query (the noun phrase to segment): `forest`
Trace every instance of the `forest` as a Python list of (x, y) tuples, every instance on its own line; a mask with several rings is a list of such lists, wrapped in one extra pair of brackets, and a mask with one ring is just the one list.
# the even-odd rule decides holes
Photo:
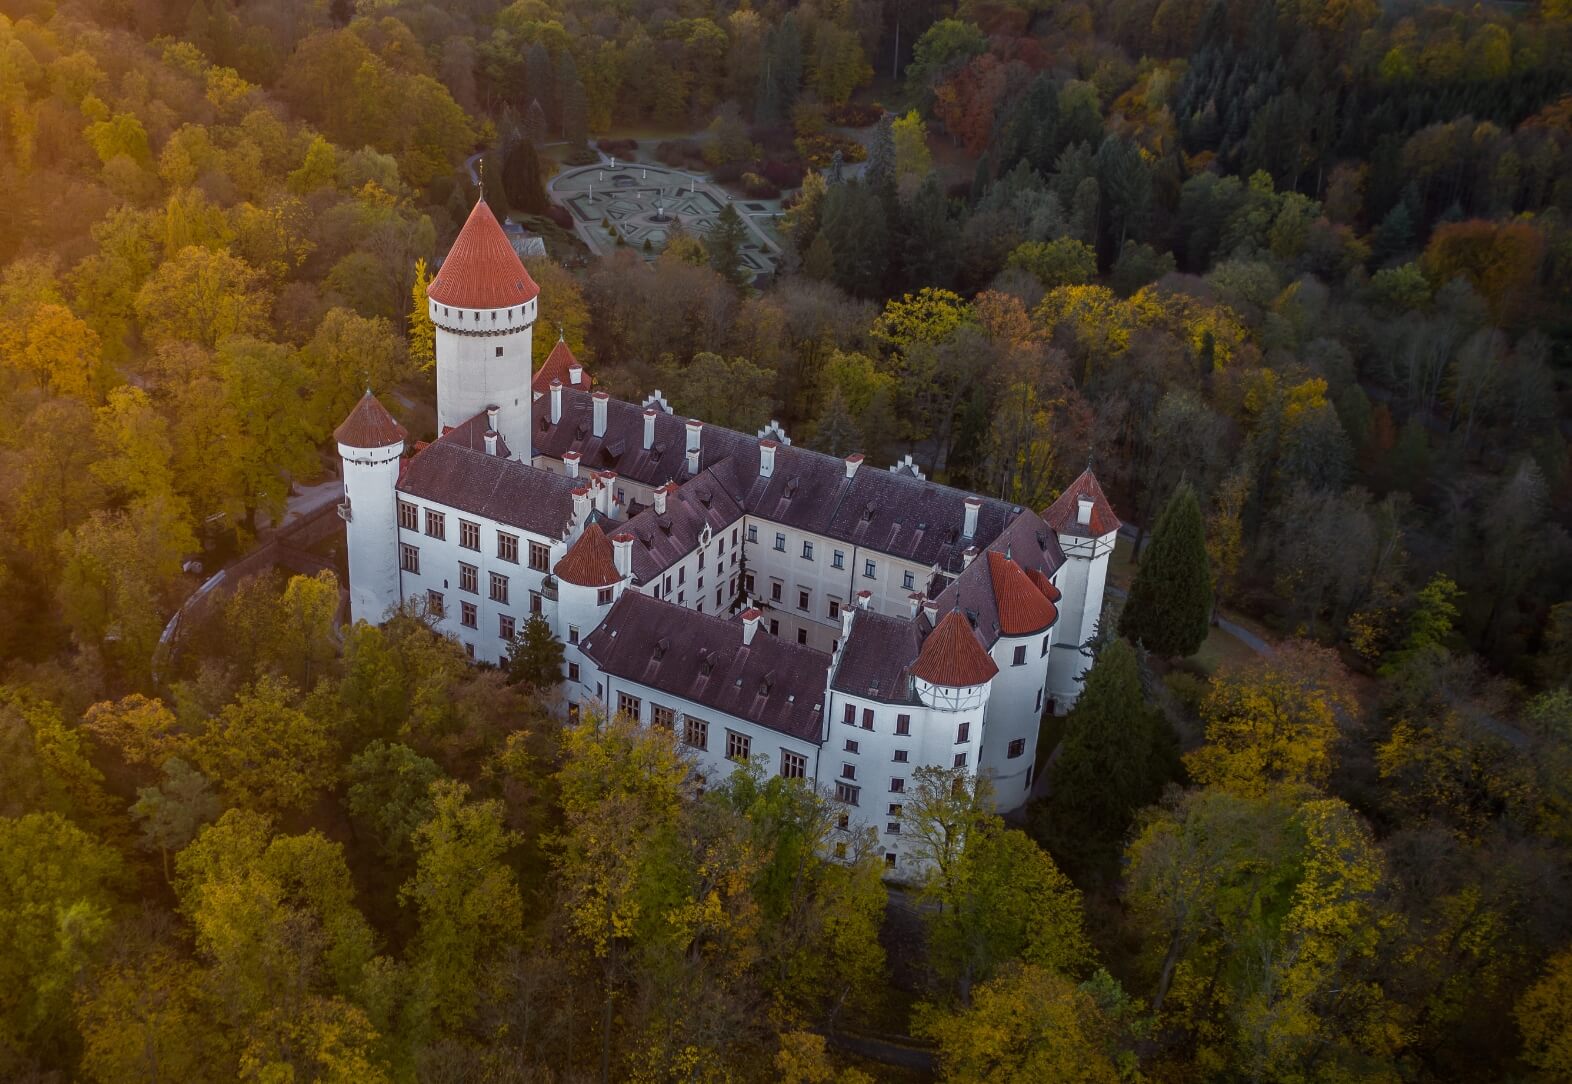
[[(7, 0), (0, 4), (0, 1056), (0, 1078), (17, 1081), (902, 1081), (1572, 1082), (1572, 5), (1274, 0)], [(1056, 744), (1051, 793), (1016, 824), (991, 814), (986, 779), (926, 770), (905, 803), (929, 876), (892, 889), (872, 842), (832, 858), (833, 800), (751, 764), (706, 784), (670, 735), (615, 719), (561, 720), (559, 647), (527, 626), (507, 667), (475, 667), (415, 609), (379, 627), (340, 625), (340, 577), (276, 573), (243, 580), (161, 647), (165, 625), (205, 576), (266, 539), (295, 488), (331, 475), (332, 431), (369, 384), (420, 438), (435, 427), (426, 282), (477, 197), (464, 160), (498, 147), (501, 176), (484, 198), (562, 228), (540, 185), (556, 167), (630, 142), (752, 196), (785, 198), (780, 268), (754, 283), (738, 272), (736, 237), (674, 236), (663, 252), (531, 258), (543, 315), (612, 394), (637, 399), (659, 387), (679, 412), (749, 432), (776, 418), (797, 443), (885, 466), (907, 455), (930, 477), (1041, 509), (1090, 462), (1131, 534), (1128, 598), (1111, 603), (1077, 707), (1042, 729)], [(1216, 661), (1201, 649), (1221, 615), (1260, 631), (1272, 650)], [(858, 1054), (848, 1035), (913, 1052), (915, 1069)]]

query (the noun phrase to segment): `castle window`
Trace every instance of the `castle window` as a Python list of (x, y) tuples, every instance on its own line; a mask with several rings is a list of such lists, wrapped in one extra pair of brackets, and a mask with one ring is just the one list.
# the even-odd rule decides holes
[(460, 519), (459, 523), (460, 529), (460, 536), (459, 543), (462, 548), (478, 551), (480, 547), (480, 527), (478, 523)]
[(460, 622), (464, 627), (473, 628), (478, 628), (477, 611), (476, 604), (466, 601), (462, 601), (461, 606)]
[(669, 731), (674, 730), (675, 712), (672, 708), (652, 703), (651, 716), (651, 722), (654, 727)]
[(428, 590), (427, 595), (427, 609), (429, 614), (438, 618), (444, 616), (444, 599), (442, 593), (434, 590)]
[(856, 780), (856, 768), (855, 764), (847, 763), (843, 763), (842, 768), (841, 777), (845, 779), (852, 780)]
[(897, 863), (897, 856), (896, 852), (886, 852), (885, 857), (885, 862), (886, 868), (895, 868)]
[(865, 578), (876, 578), (876, 563), (872, 560), (865, 560), (864, 573)]
[(578, 627), (570, 625), (568, 631), (568, 642), (573, 645), (578, 645), (580, 638), (580, 631)]
[(407, 544), (400, 544), (400, 566), (403, 571), (419, 575), (420, 568), (419, 555), (419, 549), (415, 546)]
[(751, 736), (727, 729), (727, 746), (726, 755), (728, 759), (739, 761), (745, 761), (749, 758), (751, 749)]
[(705, 554), (701, 549), (697, 556), (697, 567), (699, 571), (703, 571), (705, 568)]
[(1041, 646), (1040, 657), (1045, 655), (1049, 649), (1051, 636), (1045, 634), (1041, 642)]
[(1024, 755), (1025, 747), (1025, 738), (1017, 738), (1010, 742), (1007, 749), (1007, 758), (1012, 759), (1018, 758)]
[(866, 730), (872, 731), (874, 727), (874, 710), (871, 708), (864, 708), (862, 714), (862, 728)]
[(779, 622), (775, 619), (771, 619), (769, 623), (769, 631), (772, 636), (778, 635), (779, 629)]
[(897, 714), (896, 727), (895, 732), (897, 736), (905, 736), (910, 734), (910, 715), (905, 713)]
[(890, 780), (890, 793), (904, 793), (905, 778), (901, 777), (897, 777)]
[(852, 739), (846, 739), (844, 747), (845, 752), (855, 754), (859, 752), (859, 741)]
[(445, 539), (445, 513), (427, 509), (425, 520), (425, 535), (439, 539)]
[(464, 645), (467, 658), (474, 659), (474, 644), (466, 642)]
[(808, 611), (810, 602), (810, 593), (806, 590), (799, 590), (799, 595), (798, 608), (803, 611)]
[(967, 753), (963, 752), (955, 754), (953, 762), (953, 767), (957, 769), (962, 769), (966, 767), (968, 762), (968, 757)]
[(754, 524), (747, 527), (747, 541), (750, 543), (757, 543), (757, 528)]
[(530, 591), (530, 613), (535, 616), (539, 616), (543, 615), (543, 599), (541, 593), (534, 591)]
[(684, 716), (684, 741), (688, 746), (701, 750), (707, 750), (707, 741), (708, 725), (707, 721), (689, 716)]
[(511, 615), (499, 615), (499, 637), (506, 641), (513, 641), (515, 634), (515, 620)]
[(903, 588), (907, 590), (913, 590), (915, 585), (914, 582), (914, 573), (910, 571), (903, 572)]
[(834, 550), (832, 557), (832, 567), (836, 569), (844, 569), (844, 553), (839, 550)]
[(1024, 645), (1017, 646), (1013, 649), (1012, 666), (1023, 666), (1026, 660), (1026, 649)]
[(797, 637), (797, 641), (799, 645), (807, 646), (807, 633), (805, 628), (798, 629)]
[(844, 712), (843, 721), (848, 725), (855, 725), (856, 715), (856, 706), (850, 702), (844, 705)]
[(490, 594), (491, 600), (504, 604), (508, 603), (509, 584), (508, 577), (492, 571), (489, 578)]
[[(834, 855), (836, 859), (844, 860), (847, 856), (847, 844), (844, 842), (836, 842), (834, 849)], [(844, 814), (842, 819), (845, 819)], [(843, 824), (841, 827), (845, 827)]]
[(771, 583), (771, 599), (775, 602), (781, 602), (783, 593), (783, 583), (776, 581)]
[(518, 537), (507, 533), (498, 532), (497, 539), (497, 558), (513, 563), (518, 563)]
[(679, 567), (677, 584), (681, 585), (684, 584), (686, 580), (685, 573), (685, 566)]
[[(503, 357), (503, 347), (497, 346), (495, 349), (495, 357)], [(495, 314), (492, 315), (495, 317)]]
[(641, 720), (641, 699), (625, 693), (618, 693), (618, 713), (626, 716), (635, 721)]
[(472, 593), (478, 593), (478, 567), (460, 562), (459, 567), (460, 590)]
[(577, 682), (580, 680), (580, 671), (579, 664), (571, 662), (567, 665), (568, 673), (568, 677), (570, 681)]
[(835, 789), (835, 799), (844, 804), (856, 807), (859, 803), (860, 787), (837, 781)]
[(831, 598), (828, 603), (828, 614), (831, 619), (839, 618), (841, 605), (839, 599)]
[(398, 504), (398, 510), (399, 526), (404, 529), (411, 530), (418, 530), (418, 509), (414, 504), (400, 500)]
[(802, 754), (782, 749), (780, 776), (787, 779), (804, 779), (806, 775), (806, 757)]
[(547, 571), (548, 567), (550, 554), (549, 547), (543, 544), (531, 541), (528, 548), (529, 568), (538, 571)]
[(613, 594), (613, 588), (609, 587), (603, 587), (598, 590), (597, 595), (597, 605), (607, 605), (612, 602)]
[(785, 545), (786, 539), (784, 534), (778, 532), (775, 537), (774, 549), (779, 552), (785, 552)]
[(892, 761), (898, 763), (908, 763), (908, 751), (904, 749), (898, 749), (893, 752), (892, 757)]
[[(900, 834), (901, 826), (899, 822), (888, 822), (885, 829), (885, 834)], [(886, 856), (890, 857), (894, 856)]]
[(888, 807), (887, 815), (890, 817), (901, 817), (903, 814), (903, 803), (891, 803)]
[[(840, 813), (837, 817), (836, 827), (840, 830), (847, 830), (849, 827), (849, 815), (845, 813)], [(838, 857), (845, 857), (845, 843), (837, 844), (838, 850)]]
[(969, 742), (970, 738), (969, 732), (970, 726), (970, 722), (960, 722), (957, 727), (956, 744), (961, 744)]
[(813, 561), (813, 542), (804, 540), (802, 548), (802, 558)]

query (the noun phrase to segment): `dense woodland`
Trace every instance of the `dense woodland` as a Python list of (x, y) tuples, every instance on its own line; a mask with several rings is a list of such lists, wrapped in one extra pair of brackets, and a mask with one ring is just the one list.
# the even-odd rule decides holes
[[(905, 1036), (933, 1051), (947, 1081), (1572, 1081), (1572, 12), (1563, 0), (1513, 7), (1246, 0), (546, 0), (360, 1), (5, 0), (0, 31), (0, 1078), (21, 1081), (865, 1080), (905, 1074), (827, 1047), (834, 1032)], [(505, 670), (475, 668), (418, 613), (343, 629), (333, 575), (256, 578), (194, 616), (177, 654), (158, 650), (159, 632), (200, 578), (182, 566), (243, 553), (331, 461), (329, 433), (368, 383), (429, 436), (431, 341), (420, 292), (475, 195), (461, 164), (475, 149), (502, 148), (493, 204), (549, 215), (539, 184), (554, 166), (632, 137), (751, 195), (786, 194), (784, 266), (768, 283), (743, 281), (731, 232), (602, 260), (532, 261), (544, 314), (614, 394), (663, 390), (679, 411), (749, 431), (776, 417), (797, 442), (886, 464), (908, 453), (931, 476), (1040, 508), (1090, 460), (1143, 550), (1126, 603), (1114, 603), (1078, 707), (1043, 731), (1059, 744), (1051, 795), (1014, 828), (988, 813), (986, 786), (930, 772), (905, 806), (934, 873), (890, 909), (872, 839), (832, 861), (833, 802), (753, 768), (705, 785), (669, 735), (613, 721), (560, 722), (554, 645), (532, 625)], [(1276, 653), (1214, 667), (1197, 653), (1217, 612), (1267, 629)]]

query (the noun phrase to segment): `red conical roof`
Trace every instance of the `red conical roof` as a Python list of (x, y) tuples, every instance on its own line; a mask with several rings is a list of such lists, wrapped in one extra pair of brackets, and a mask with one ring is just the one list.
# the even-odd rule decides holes
[(967, 687), (985, 684), (998, 672), (998, 667), (981, 644), (967, 619), (957, 610), (951, 610), (925, 641), (910, 671), (913, 676), (934, 684), (951, 687)]
[[(591, 388), (591, 376), (578, 362), (570, 347), (560, 338), (532, 380), (532, 389), (537, 395), (549, 392), (552, 380), (560, 380), (564, 387), (587, 391)], [(576, 366), (580, 369), (578, 381), (572, 380), (570, 370)]]
[(539, 288), (527, 272), (495, 216), (483, 200), (477, 202), (435, 277), (428, 286), (428, 296), (440, 304), (469, 309), (502, 309), (522, 304), (538, 296)]
[(1062, 597), (1062, 592), (1052, 582), (1047, 575), (1037, 569), (1028, 569), (1027, 574), (1028, 578), (1032, 581), (1051, 603), (1057, 603)]
[(389, 446), (407, 439), (408, 433), (389, 413), (376, 397), (368, 389), (347, 417), (334, 431), (335, 440), (342, 445), (359, 448), (379, 448)]
[[(1057, 533), (1085, 537), (1099, 537), (1119, 530), (1121, 523), (1089, 467), (1069, 486), (1053, 504), (1042, 513), (1042, 517)], [(1090, 523), (1079, 523), (1079, 499), (1084, 496), (1092, 501)]]
[(1028, 635), (1043, 631), (1052, 625), (1057, 618), (1057, 610), (1038, 586), (1034, 584), (1017, 563), (999, 552), (990, 550), (988, 554), (988, 564), (998, 611), (1000, 630), (1006, 636)]
[(597, 523), (592, 522), (558, 562), (553, 571), (558, 579), (579, 586), (600, 588), (613, 585), (621, 579), (616, 568), (612, 544)]

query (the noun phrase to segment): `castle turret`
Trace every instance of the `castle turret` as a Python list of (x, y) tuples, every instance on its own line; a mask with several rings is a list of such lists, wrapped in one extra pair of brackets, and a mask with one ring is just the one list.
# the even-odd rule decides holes
[(528, 463), (531, 458), (531, 420), (532, 330), (537, 314), (539, 288), (527, 272), (488, 205), (478, 201), (428, 289), (428, 310), (435, 328), (439, 436), (446, 428), (460, 425), (494, 404), (498, 409), (496, 428), (514, 457)]
[[(558, 582), (560, 634), (565, 643), (566, 662), (589, 671), (593, 664), (581, 651), (579, 646), (601, 622), (631, 579), (631, 535), (618, 535), (616, 540), (607, 538), (598, 521), (591, 520), (552, 570)], [(598, 695), (595, 690), (582, 691), (569, 685), (568, 696), (575, 702)]]
[(981, 752), (981, 769), (992, 778), (994, 807), (1004, 813), (1023, 805), (1029, 795), (1041, 717), (1045, 703), (1053, 629), (1059, 618), (1055, 599), (1063, 597), (1039, 571), (1036, 579), (1005, 553), (990, 549), (987, 554), (987, 569), (992, 585), (999, 634), (990, 653), (1000, 672), (992, 683), (986, 721), (988, 739)]
[(339, 512), (345, 518), (352, 621), (378, 622), (401, 602), (396, 489), (407, 433), (369, 390), (334, 432), (343, 466), (344, 499)]
[(1059, 619), (1050, 653), (1049, 686), (1055, 712), (1063, 714), (1077, 700), (1090, 659), (1082, 648), (1096, 632), (1101, 618), (1108, 565), (1121, 524), (1092, 472), (1088, 468), (1041, 516), (1054, 531), (1067, 561), (1055, 578), (1062, 596), (1058, 603)]

